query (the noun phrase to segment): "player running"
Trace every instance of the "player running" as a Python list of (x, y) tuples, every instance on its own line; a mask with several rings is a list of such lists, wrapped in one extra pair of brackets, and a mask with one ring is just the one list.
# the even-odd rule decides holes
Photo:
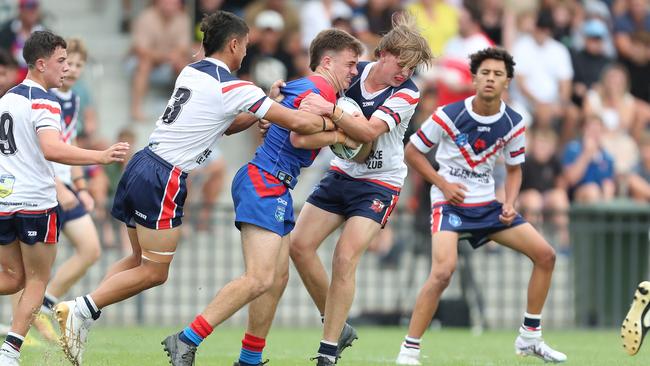
[(134, 155), (127, 166), (118, 186), (111, 215), (127, 225), (133, 252), (112, 266), (98, 287), (89, 294), (58, 304), (54, 309), (61, 328), (64, 351), (73, 364), (80, 364), (89, 329), (101, 313), (101, 309), (165, 282), (181, 233), (180, 228), (186, 194), (186, 177), (191, 170), (205, 162), (212, 152), (211, 147), (220, 136), (240, 131), (249, 127), (259, 118), (270, 119), (287, 128), (307, 134), (334, 128), (330, 119), (309, 113), (288, 109), (274, 102), (252, 83), (238, 79), (230, 73), (239, 68), (246, 53), (249, 29), (242, 19), (229, 12), (219, 11), (205, 17), (200, 28), (204, 32), (203, 45), (207, 57), (184, 68), (176, 80), (175, 89), (149, 140), (149, 145)]
[[(295, 134), (283, 127), (272, 125), (268, 131), (263, 143), (257, 150), (254, 158), (240, 169), (233, 180), (232, 192), (236, 215), (235, 224), (241, 231), (242, 243), (245, 265), (245, 274), (224, 286), (202, 313), (198, 315), (190, 325), (180, 332), (169, 336), (163, 342), (174, 366), (193, 365), (196, 349), (215, 327), (227, 319), (244, 306), (250, 302), (247, 332), (242, 341), (242, 348), (237, 366), (261, 365), (263, 350), (277, 305), (288, 280), (289, 252), (289, 234), (294, 226), (293, 203), (290, 190), (295, 187), (301, 168), (311, 166), (321, 147), (346, 140), (348, 146), (356, 148), (357, 144), (340, 131), (323, 132), (309, 136)], [(362, 51), (362, 44), (355, 38), (341, 30), (332, 29), (320, 32), (310, 45), (310, 67), (314, 74), (288, 83), (281, 91), (284, 96), (282, 104), (291, 108), (298, 108), (306, 96), (318, 94), (331, 104), (335, 103), (337, 93), (347, 88), (357, 73), (357, 60)]]
[(23, 82), (9, 90), (0, 100), (0, 220), (0, 294), (5, 295), (23, 291), (14, 310), (11, 329), (0, 349), (0, 365), (9, 366), (19, 365), (20, 349), (34, 316), (40, 309), (56, 252), (61, 214), (57, 204), (54, 173), (51, 161), (69, 165), (105, 164), (122, 161), (129, 144), (118, 143), (103, 151), (81, 149), (61, 141), (61, 107), (54, 96), (48, 93), (47, 89), (61, 87), (69, 68), (66, 59), (66, 43), (61, 37), (47, 31), (36, 31), (25, 42), (23, 54), (29, 68), (27, 76)]
[[(511, 55), (502, 49), (488, 48), (470, 55), (470, 67), (476, 92), (475, 96), (439, 108), (410, 139), (405, 151), (406, 162), (431, 184), (432, 219), (432, 268), (429, 277), (418, 295), (406, 338), (402, 344), (396, 361), (397, 365), (420, 365), (420, 341), (437, 308), (441, 294), (448, 285), (456, 266), (459, 235), (467, 238), (475, 249), (492, 240), (527, 255), (533, 261), (533, 269), (528, 288), (528, 303), (515, 345), (516, 354), (536, 356), (547, 362), (565, 362), (567, 356), (551, 348), (542, 340), (541, 313), (550, 286), (555, 260), (555, 251), (542, 236), (513, 209), (522, 180), (521, 165), (524, 161), (525, 141), (525, 127), (521, 117), (502, 101), (501, 97), (514, 74), (514, 62)], [(506, 197), (504, 204), (496, 201), (492, 172), (497, 156), (504, 153), (507, 168)], [(436, 159), (441, 167), (437, 172), (424, 156), (437, 145)]]

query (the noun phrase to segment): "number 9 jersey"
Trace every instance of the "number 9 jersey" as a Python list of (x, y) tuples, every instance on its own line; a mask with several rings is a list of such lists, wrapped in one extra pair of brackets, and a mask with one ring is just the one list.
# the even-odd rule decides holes
[(9, 90), (0, 100), (0, 215), (5, 215), (23, 210), (32, 211), (48, 209), (57, 206), (53, 166), (51, 162), (46, 160), (41, 150), (38, 135), (39, 130), (48, 129), (60, 131), (60, 106), (55, 97), (34, 81), (26, 80)]

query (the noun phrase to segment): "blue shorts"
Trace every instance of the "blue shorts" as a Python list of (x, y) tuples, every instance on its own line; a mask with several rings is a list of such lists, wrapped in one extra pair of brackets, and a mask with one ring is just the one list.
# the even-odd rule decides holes
[(31, 245), (41, 242), (48, 244), (56, 244), (58, 241), (59, 233), (61, 228), (60, 215), (60, 209), (58, 205), (56, 207), (44, 210), (34, 211), (24, 210), (0, 216), (0, 245), (9, 245), (17, 239), (21, 242)]
[(527, 222), (518, 214), (510, 226), (501, 223), (499, 219), (502, 209), (502, 203), (494, 201), (484, 203), (476, 204), (468, 204), (460, 206), (448, 204), (447, 202), (438, 202), (433, 204), (431, 220), (432, 226), (432, 233), (443, 231), (452, 231), (461, 234), (460, 237), (469, 241), (473, 248), (478, 248), (489, 241), (489, 235)]
[(235, 225), (240, 230), (242, 223), (252, 224), (270, 231), (274, 232), (283, 237), (292, 231), (295, 225), (292, 197), (288, 188), (274, 176), (249, 162), (238, 170), (233, 180), (231, 190), (235, 211)]
[[(69, 210), (65, 210), (61, 209), (60, 211), (60, 215), (59, 219), (61, 227), (62, 228), (69, 222), (76, 219), (80, 218), (84, 216), (88, 213), (82, 203), (78, 201), (78, 204), (74, 207)], [(73, 192), (78, 200), (78, 194), (72, 189), (66, 185), (66, 188)]]
[(399, 190), (386, 187), (368, 180), (355, 179), (345, 174), (335, 170), (329, 170), (308, 198), (307, 202), (321, 209), (343, 216), (346, 220), (351, 217), (356, 216), (366, 217), (380, 224), (383, 228), (397, 203), (400, 194)]
[(121, 178), (116, 191), (111, 213), (117, 219), (125, 223), (130, 227), (135, 227), (136, 223), (145, 227), (156, 230), (169, 229), (181, 225), (181, 219), (183, 215), (183, 207), (187, 193), (186, 179), (188, 175), (178, 167), (173, 166), (146, 147), (134, 155), (128, 164)]

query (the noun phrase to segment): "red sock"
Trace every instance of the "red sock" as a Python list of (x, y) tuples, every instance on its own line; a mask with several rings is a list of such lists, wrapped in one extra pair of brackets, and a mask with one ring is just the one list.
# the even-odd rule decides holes
[(213, 328), (202, 315), (198, 315), (190, 325), (190, 328), (199, 336), (204, 339), (212, 333)]

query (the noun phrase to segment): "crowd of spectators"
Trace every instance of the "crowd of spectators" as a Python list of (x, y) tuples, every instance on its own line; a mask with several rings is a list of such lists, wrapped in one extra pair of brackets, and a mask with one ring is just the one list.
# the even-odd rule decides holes
[[(568, 245), (566, 210), (571, 203), (591, 204), (620, 199), (628, 199), (646, 203), (650, 201), (650, 0), (258, 0), (160, 0), (144, 1), (122, 0), (124, 18), (116, 20), (116, 28), (128, 33), (132, 40), (126, 62), (131, 84), (130, 112), (133, 120), (152, 122), (155, 118), (143, 112), (142, 104), (151, 85), (171, 89), (176, 75), (186, 64), (202, 57), (200, 21), (205, 14), (221, 9), (234, 12), (243, 17), (251, 28), (250, 47), (238, 76), (267, 88), (277, 79), (291, 80), (308, 74), (308, 45), (319, 31), (331, 27), (342, 28), (359, 38), (367, 47), (362, 59), (372, 59), (373, 50), (381, 36), (390, 29), (394, 12), (406, 11), (412, 14), (436, 57), (435, 65), (425, 70), (418, 70), (416, 76), (421, 93), (420, 105), (412, 123), (414, 127), (424, 121), (436, 107), (465, 97), (473, 91), (467, 57), (470, 53), (492, 45), (504, 47), (514, 54), (516, 75), (506, 101), (528, 121), (528, 147), (519, 209), (534, 225), (551, 225), (557, 245)], [(21, 47), (30, 32), (43, 28), (39, 0), (18, 0), (16, 17), (0, 25), (0, 90), (5, 91), (24, 77), (25, 66), (21, 56)], [(81, 136), (92, 143), (97, 129), (94, 111), (89, 101)], [(98, 173), (100, 183), (105, 175), (106, 199), (119, 172)], [(412, 184), (415, 197), (423, 197), (418, 190), (427, 185)]]

